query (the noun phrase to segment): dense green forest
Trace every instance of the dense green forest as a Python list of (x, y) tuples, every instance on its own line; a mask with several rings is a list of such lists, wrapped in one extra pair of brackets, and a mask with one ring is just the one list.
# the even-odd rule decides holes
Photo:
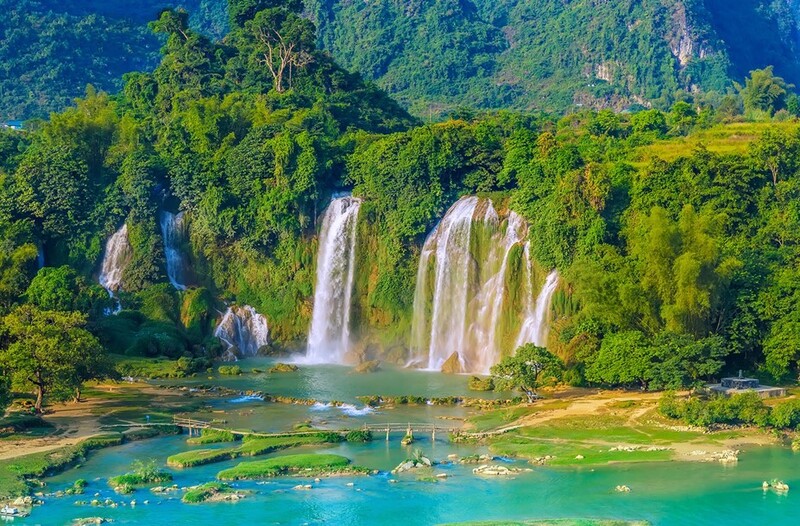
[[(219, 43), (190, 28), (187, 12), (168, 9), (150, 27), (163, 42), (161, 61), (154, 71), (127, 75), (121, 93), (112, 96), (92, 88), (70, 108), (27, 131), (0, 133), (0, 365), (18, 389), (38, 385), (51, 396), (69, 396), (63, 388), (107, 372), (106, 353), (179, 358), (186, 373), (222, 352), (211, 331), (224, 300), (250, 304), (267, 317), (275, 350), (302, 348), (311, 313), (318, 218), (333, 193), (347, 188), (365, 201), (359, 220), (359, 275), (354, 297), (358, 336), (383, 352), (405, 346), (420, 245), (447, 209), (460, 196), (478, 193), (522, 214), (529, 223), (532, 254), (541, 268), (557, 268), (563, 277), (553, 304), (554, 318), (548, 348), (564, 364), (568, 383), (674, 388), (741, 368), (783, 381), (797, 377), (800, 354), (800, 129), (796, 122), (800, 107), (789, 86), (769, 68), (753, 72), (740, 91), (718, 107), (677, 102), (666, 113), (656, 109), (624, 114), (584, 111), (563, 117), (529, 113), (456, 111), (440, 123), (420, 124), (380, 89), (340, 67), (316, 46), (315, 28), (295, 3), (242, 0), (232, 6), (231, 32)], [(196, 279), (188, 291), (176, 291), (166, 280), (164, 248), (157, 217), (161, 210), (184, 211), (189, 219), (188, 251)], [(133, 255), (122, 276), (121, 313), (107, 315), (114, 302), (96, 282), (105, 240), (125, 222)], [(48, 369), (48, 363), (81, 363), (81, 367)], [(758, 123), (744, 122), (743, 113), (763, 119)]]
[[(627, 0), (614, 2), (542, 0), (462, 0), (351, 2), (332, 0), (306, 0), (303, 15), (318, 26), (317, 46), (331, 53), (340, 65), (378, 84), (413, 114), (422, 118), (439, 117), (460, 106), (487, 109), (541, 110), (551, 112), (589, 108), (635, 109), (643, 106), (667, 109), (678, 99), (718, 106), (751, 71), (773, 65), (776, 74), (797, 85), (800, 81), (800, 2), (796, 0)], [(62, 109), (82, 93), (87, 82), (110, 93), (119, 90), (123, 73), (155, 68), (159, 41), (145, 27), (163, 7), (184, 6), (191, 14), (190, 27), (220, 42), (228, 30), (227, 0), (66, 0), (1, 0), (7, 16), (0, 23), (0, 63), (7, 73), (0, 76), (0, 120), (46, 117), (48, 112)], [(31, 51), (23, 54), (15, 52), (21, 46)]]
[(220, 36), (228, 30), (225, 3), (217, 0), (188, 0), (180, 1), (158, 0), (0, 0), (0, 7), (5, 15), (0, 21), (0, 121), (46, 117), (50, 111), (59, 111), (72, 104), (73, 99), (81, 95), (88, 83), (110, 92), (117, 92), (123, 85), (122, 75), (132, 71), (151, 70), (158, 64), (161, 41), (147, 27), (147, 23), (157, 17), (161, 8), (180, 5), (193, 13), (191, 26), (212, 36)]
[(734, 81), (741, 82), (749, 71), (773, 64), (779, 74), (793, 82), (800, 81), (798, 23), (800, 19), (800, 5), (797, 1), (755, 0), (623, 0), (615, 2), (543, 0), (452, 0), (380, 2), (354, 2), (334, 0), (308, 0), (309, 14), (320, 28), (320, 44), (341, 63), (375, 81), (419, 116), (464, 104), (487, 108), (535, 109), (559, 112), (576, 107), (623, 109), (639, 105), (666, 108), (678, 99), (715, 99), (732, 89)]

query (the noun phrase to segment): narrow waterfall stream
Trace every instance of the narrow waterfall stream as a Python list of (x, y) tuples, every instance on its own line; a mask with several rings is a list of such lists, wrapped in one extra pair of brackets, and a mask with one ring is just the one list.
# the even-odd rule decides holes
[[(116, 298), (116, 292), (122, 289), (123, 281), (123, 272), (132, 255), (132, 250), (128, 240), (127, 224), (123, 224), (121, 228), (118, 230), (107, 240), (104, 255), (98, 280), (101, 286), (105, 288), (111, 298)], [(108, 309), (107, 314), (115, 314), (121, 310), (121, 306), (118, 300), (116, 306), (113, 310)]]
[(160, 225), (163, 238), (166, 263), (166, 268), (169, 281), (177, 290), (186, 290), (186, 264), (182, 248), (186, 237), (186, 229), (183, 211), (175, 214), (165, 211), (161, 212)]
[(528, 301), (529, 303), (526, 316), (516, 342), (516, 348), (529, 342), (541, 347), (546, 347), (549, 327), (549, 314), (552, 298), (557, 288), (559, 276), (557, 271), (553, 270), (548, 275), (542, 289), (534, 302), (532, 294), (528, 294)]
[(309, 334), (306, 361), (310, 363), (343, 363), (350, 344), (350, 315), (355, 269), (356, 234), (357, 220), (362, 200), (348, 196), (333, 199), (325, 213), (320, 233), (317, 261), (316, 282), (312, 318)]

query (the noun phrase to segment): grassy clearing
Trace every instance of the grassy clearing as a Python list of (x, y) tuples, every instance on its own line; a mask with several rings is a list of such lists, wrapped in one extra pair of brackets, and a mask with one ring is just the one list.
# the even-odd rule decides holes
[(43, 420), (40, 416), (23, 413), (12, 413), (5, 417), (0, 418), (0, 440), (16, 440), (34, 437), (40, 437), (49, 435), (54, 433), (55, 429), (51, 424)]
[(306, 445), (332, 443), (341, 441), (340, 436), (327, 433), (320, 434), (280, 437), (251, 438), (246, 437), (241, 446), (233, 448), (217, 449), (204, 449), (185, 452), (170, 456), (166, 461), (169, 466), (181, 468), (186, 468), (233, 459), (244, 456), (257, 456), (288, 448)]
[(155, 379), (160, 378), (181, 378), (187, 376), (180, 366), (177, 360), (162, 359), (156, 358), (133, 357), (121, 355), (110, 355), (114, 368), (124, 376), (139, 378)]
[(27, 494), (30, 489), (28, 480), (56, 473), (84, 460), (89, 451), (122, 444), (123, 438), (122, 434), (115, 433), (90, 438), (83, 441), (79, 444), (41, 453), (36, 453), (8, 460), (0, 461), (0, 498), (5, 498)]
[(653, 158), (660, 158), (667, 161), (673, 161), (679, 158), (688, 156), (697, 148), (702, 145), (712, 152), (719, 154), (737, 154), (746, 152), (750, 144), (756, 140), (768, 128), (777, 128), (787, 131), (796, 128), (796, 124), (791, 122), (750, 122), (746, 123), (734, 123), (716, 126), (706, 130), (700, 130), (687, 137), (679, 137), (654, 143), (637, 149), (632, 157), (635, 165), (647, 165)]
[(224, 470), (218, 473), (217, 478), (221, 480), (235, 480), (268, 478), (291, 474), (299, 474), (310, 476), (344, 473), (354, 473), (367, 472), (362, 468), (351, 467), (349, 459), (338, 455), (328, 454), (299, 454), (279, 457), (259, 461), (243, 462), (232, 468)]
[(547, 465), (562, 466), (598, 465), (614, 462), (644, 462), (667, 461), (672, 459), (673, 451), (609, 451), (609, 446), (603, 446), (582, 442), (543, 442), (517, 435), (506, 435), (491, 443), (490, 449), (496, 454), (506, 456), (533, 459), (544, 457), (548, 455), (555, 457), (547, 461)]
[[(697, 441), (706, 444), (719, 441), (728, 437), (722, 436), (712, 438), (699, 432), (676, 431), (649, 424), (632, 424), (623, 416), (611, 414), (599, 414), (555, 419), (535, 426), (525, 427), (490, 440), (490, 449), (497, 454), (532, 459), (540, 458), (548, 455), (556, 457), (546, 462), (551, 465), (594, 465), (612, 462), (646, 462), (671, 460), (674, 452), (667, 450), (648, 451), (648, 447), (663, 448), (677, 442), (690, 442)], [(621, 444), (641, 447), (642, 449), (631, 451), (610, 451), (614, 447)]]
[(233, 433), (229, 431), (207, 429), (203, 429), (200, 437), (189, 437), (186, 442), (189, 444), (196, 445), (231, 442), (235, 441), (235, 437)]
[(539, 403), (532, 406), (518, 406), (489, 410), (468, 419), (468, 422), (472, 424), (475, 432), (483, 432), (507, 425), (526, 415), (544, 411), (562, 409), (568, 407), (570, 403), (569, 401), (558, 400), (545, 403)]

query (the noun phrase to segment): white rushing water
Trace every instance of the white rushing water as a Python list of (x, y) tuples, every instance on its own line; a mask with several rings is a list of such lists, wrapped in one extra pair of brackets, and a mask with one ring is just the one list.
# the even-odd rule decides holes
[[(548, 274), (542, 289), (534, 302), (532, 293), (527, 295), (528, 303), (526, 316), (516, 342), (516, 348), (529, 342), (541, 347), (546, 347), (549, 327), (551, 302), (558, 285), (558, 272), (554, 270)], [(531, 273), (530, 266), (527, 273)], [(527, 283), (532, 283), (529, 278)], [(526, 253), (528, 248), (526, 245)]]
[(333, 199), (325, 213), (320, 233), (317, 260), (316, 282), (312, 318), (305, 361), (309, 363), (343, 363), (350, 344), (350, 318), (351, 302), (355, 272), (356, 229), (361, 200), (348, 196)]
[[(527, 243), (528, 224), (512, 210), (504, 221), (500, 218), (490, 200), (471, 196), (462, 198), (453, 205), (433, 232), (427, 238), (421, 254), (415, 290), (411, 346), (418, 365), (431, 370), (441, 370), (445, 364), (448, 371), (486, 374), (502, 357), (516, 349), (512, 342), (527, 341), (527, 333), (540, 334), (546, 330), (550, 302), (555, 284), (545, 290), (534, 300), (532, 280), (532, 265)], [(509, 282), (522, 283), (523, 291), (509, 290)], [(525, 275), (517, 281), (512, 273), (518, 268)], [(531, 321), (538, 316), (538, 324)]]
[(252, 306), (233, 306), (228, 308), (214, 333), (226, 346), (226, 359), (233, 359), (256, 355), (261, 347), (269, 344), (269, 331), (267, 319), (256, 311)]
[[(452, 206), (435, 230), (430, 234), (423, 247), (417, 276), (412, 327), (415, 349), (420, 351), (427, 348), (427, 368), (438, 370), (453, 352), (464, 349), (466, 332), (466, 307), (469, 296), (469, 276), (472, 257), (469, 250), (473, 218), (478, 202), (477, 197), (468, 197), (460, 200)], [(429, 292), (428, 273), (431, 258), (434, 258), (433, 290)], [(427, 302), (432, 296), (431, 320), (428, 324)]]
[(182, 247), (185, 241), (186, 229), (183, 211), (177, 214), (173, 214), (164, 210), (161, 214), (160, 223), (164, 245), (167, 275), (170, 282), (177, 290), (186, 290), (186, 264), (183, 253)]
[(122, 288), (122, 276), (125, 267), (130, 260), (132, 252), (128, 239), (127, 224), (122, 224), (124, 225), (108, 239), (106, 245), (99, 278), (99, 282), (109, 293), (113, 297), (115, 293)]

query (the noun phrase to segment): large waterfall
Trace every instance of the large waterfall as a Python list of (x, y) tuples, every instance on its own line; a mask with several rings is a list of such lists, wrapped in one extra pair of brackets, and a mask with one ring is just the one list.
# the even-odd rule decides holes
[(355, 272), (355, 260), (357, 219), (361, 203), (360, 199), (346, 196), (334, 199), (325, 212), (319, 238), (316, 281), (312, 319), (309, 334), (306, 361), (310, 363), (343, 363), (350, 344), (350, 318), (351, 302)]
[(517, 342), (528, 339), (521, 334), (527, 330), (528, 320), (542, 303), (541, 315), (546, 316), (552, 292), (539, 294), (539, 300), (534, 302), (532, 265), (526, 240), (528, 229), (527, 223), (512, 210), (503, 220), (489, 200), (471, 196), (462, 198), (454, 204), (424, 244), (418, 269), (414, 303), (411, 346), (417, 364), (428, 369), (458, 372), (485, 373), (506, 354), (514, 351)]
[(225, 359), (232, 360), (240, 357), (255, 356), (262, 347), (269, 344), (269, 332), (267, 320), (252, 307), (246, 305), (241, 307), (235, 306), (229, 307), (213, 334), (226, 345), (226, 352)]
[(128, 239), (127, 224), (123, 224), (123, 226), (110, 237), (107, 241), (99, 279), (99, 283), (108, 291), (111, 296), (122, 287), (122, 275), (125, 267), (130, 259), (132, 252)]
[(186, 290), (186, 264), (184, 259), (182, 247), (185, 241), (185, 237), (186, 231), (183, 211), (177, 214), (173, 214), (164, 210), (161, 214), (160, 223), (164, 244), (167, 274), (170, 282), (177, 290)]

